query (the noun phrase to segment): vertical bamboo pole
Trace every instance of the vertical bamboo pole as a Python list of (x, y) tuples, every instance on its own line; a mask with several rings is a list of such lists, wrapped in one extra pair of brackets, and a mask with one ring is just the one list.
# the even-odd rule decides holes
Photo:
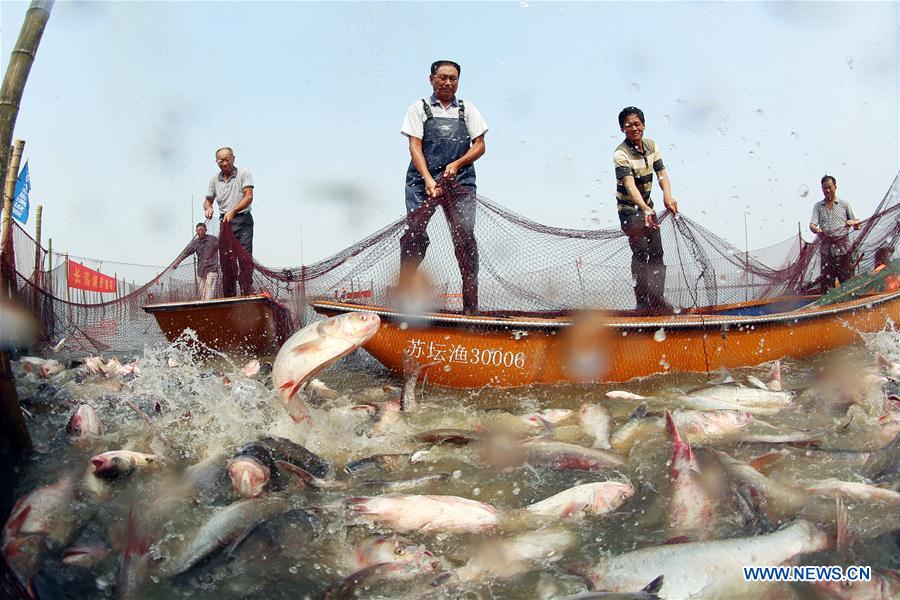
[(69, 256), (67, 251), (65, 254), (65, 263), (66, 267), (65, 271), (66, 289), (67, 311), (67, 334), (71, 334), (74, 330), (72, 326), (72, 316), (71, 293), (71, 288), (69, 284)]
[(7, 239), (10, 233), (12, 204), (15, 185), (18, 175), (19, 167), (24, 150), (25, 140), (16, 140), (9, 151), (8, 165), (4, 164), (7, 168), (4, 178), (2, 223), (0, 221), (0, 252), (5, 251)]
[(48, 238), (48, 270), (47, 293), (53, 296), (53, 251), (52, 238)]
[[(27, 12), (9, 62), (0, 90), (0, 181), (6, 181), (9, 171), (17, 173), (18, 165), (8, 171), (3, 171), (11, 167), (10, 145), (25, 85), (53, 5), (53, 0), (33, 0)], [(6, 436), (14, 451), (26, 451), (32, 448), (30, 435), (22, 414), (8, 356), (5, 350), (0, 350), (0, 409)], [(3, 212), (0, 223), (0, 265), (9, 230), (9, 215), (11, 211), (11, 191), (8, 200), (4, 192)], [(0, 268), (0, 289), (5, 293), (7, 288)]]
[(42, 219), (42, 205), (38, 205), (36, 209), (36, 227), (35, 234), (36, 242), (35, 246), (34, 275), (34, 279), (33, 310), (39, 319), (43, 320), (43, 316), (39, 314), (39, 295), (41, 287), (41, 268), (42, 264), (41, 249)]
[(115, 272), (114, 275), (114, 279), (116, 283), (116, 288), (114, 292), (114, 296), (116, 300), (118, 300), (120, 296), (119, 295), (117, 272)]

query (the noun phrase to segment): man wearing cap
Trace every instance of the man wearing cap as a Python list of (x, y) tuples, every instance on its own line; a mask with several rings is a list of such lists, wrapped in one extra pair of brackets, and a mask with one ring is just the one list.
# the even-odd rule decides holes
[[(469, 315), (478, 311), (478, 253), (474, 235), (476, 200), (476, 177), (473, 163), (485, 153), (485, 135), (488, 128), (478, 109), (471, 103), (456, 97), (461, 68), (459, 64), (448, 60), (440, 60), (432, 63), (429, 80), (434, 92), (429, 98), (416, 101), (408, 109), (400, 132), (407, 137), (411, 159), (406, 176), (405, 199), (407, 211), (407, 230), (401, 238), (401, 286), (413, 275), (424, 258), (429, 242), (426, 228), (438, 205), (442, 206), (449, 226), (462, 279), (463, 311)], [(461, 194), (442, 189), (438, 182), (441, 177), (454, 180), (461, 188)]]
[[(245, 169), (237, 168), (234, 163), (235, 157), (232, 148), (224, 147), (216, 151), (215, 158), (220, 171), (211, 177), (204, 204), (206, 218), (212, 218), (214, 200), (218, 205), (221, 225), (219, 250), (222, 273), (223, 296), (227, 297), (236, 296), (235, 278), (239, 284), (243, 295), (252, 294), (252, 283), (253, 263), (252, 254), (253, 232), (253, 220), (250, 207), (253, 200), (254, 185), (251, 173)], [(237, 241), (240, 247), (234, 247), (232, 237)], [(229, 236), (225, 231), (229, 228), (233, 235)]]
[(671, 314), (673, 308), (664, 298), (666, 267), (664, 263), (662, 242), (650, 194), (652, 189), (653, 173), (657, 174), (666, 209), (677, 214), (678, 210), (677, 202), (671, 193), (671, 188), (659, 149), (654, 141), (644, 137), (645, 120), (643, 110), (631, 106), (623, 109), (618, 116), (620, 130), (626, 135), (625, 140), (618, 145), (614, 153), (614, 164), (617, 183), (616, 197), (618, 214), (621, 227), (628, 239), (632, 252), (631, 267), (637, 311), (647, 314)]

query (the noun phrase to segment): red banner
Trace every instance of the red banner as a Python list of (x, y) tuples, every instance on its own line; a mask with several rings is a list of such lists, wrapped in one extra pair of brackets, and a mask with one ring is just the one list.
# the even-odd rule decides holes
[(68, 284), (70, 288), (107, 293), (115, 293), (117, 290), (117, 283), (115, 278), (103, 274), (71, 260), (68, 263)]

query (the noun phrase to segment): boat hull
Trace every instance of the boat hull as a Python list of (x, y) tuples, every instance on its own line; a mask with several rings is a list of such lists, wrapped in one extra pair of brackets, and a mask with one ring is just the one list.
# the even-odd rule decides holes
[(198, 341), (211, 349), (227, 353), (254, 355), (275, 351), (291, 333), (290, 315), (286, 308), (264, 294), (241, 297), (155, 304), (143, 306), (143, 310), (154, 316), (167, 339), (172, 342), (179, 338), (186, 330), (193, 330)]
[[(896, 292), (822, 308), (745, 316), (726, 314), (687, 314), (659, 317), (596, 316), (593, 320), (579, 317), (536, 318), (472, 317), (442, 313), (408, 316), (388, 308), (327, 301), (313, 302), (313, 309), (328, 316), (353, 311), (377, 312), (383, 321), (379, 331), (363, 347), (389, 369), (401, 375), (404, 351), (421, 363), (438, 363), (427, 370), (429, 382), (456, 388), (513, 387), (535, 384), (618, 382), (665, 372), (710, 372), (717, 369), (750, 366), (785, 357), (801, 358), (843, 346), (858, 339), (860, 334), (881, 331), (889, 321), (900, 322), (900, 294)], [(732, 308), (729, 312), (741, 314), (740, 307)]]

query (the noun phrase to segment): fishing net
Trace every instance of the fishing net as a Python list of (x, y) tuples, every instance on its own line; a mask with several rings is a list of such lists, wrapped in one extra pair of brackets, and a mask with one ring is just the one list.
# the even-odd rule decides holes
[[(481, 314), (498, 315), (533, 313), (559, 316), (590, 307), (623, 313), (635, 309), (630, 246), (620, 228), (580, 230), (551, 227), (537, 223), (484, 197), (477, 196), (475, 234), (478, 251), (478, 307)], [(142, 284), (120, 282), (116, 293), (85, 292), (68, 289), (65, 256), (49, 253), (15, 223), (4, 254), (3, 269), (19, 300), (37, 314), (43, 324), (42, 339), (47, 342), (66, 336), (72, 353), (134, 352), (165, 341), (154, 319), (142, 309), (145, 304), (197, 300), (196, 259), (190, 256), (176, 268), (169, 267), (150, 273)], [(819, 294), (821, 263), (820, 240), (807, 243), (797, 234), (776, 245), (749, 251), (739, 249), (682, 213), (675, 215), (661, 212), (659, 222), (666, 269), (664, 296), (677, 312), (775, 297)], [(391, 306), (396, 300), (396, 286), (400, 269), (400, 239), (408, 228), (405, 215), (357, 243), (315, 264), (297, 267), (275, 268), (253, 261), (253, 291), (266, 294), (287, 308), (294, 328), (317, 318), (309, 306), (310, 299), (323, 298), (365, 305)], [(449, 226), (439, 208), (426, 228), (431, 243), (419, 269), (431, 292), (435, 311), (458, 312), (462, 310), (462, 282)], [(900, 202), (897, 177), (871, 216), (863, 221), (860, 228), (849, 232), (849, 255), (856, 274), (871, 270), (877, 249), (896, 246), (900, 235)], [(208, 234), (217, 236), (225, 252), (233, 252), (237, 262), (250, 260), (229, 229), (214, 218), (208, 224)], [(81, 262), (111, 275), (116, 269), (116, 263)], [(466, 190), (448, 185), (444, 201), (451, 202)], [(221, 294), (222, 279), (220, 275), (216, 296)]]

